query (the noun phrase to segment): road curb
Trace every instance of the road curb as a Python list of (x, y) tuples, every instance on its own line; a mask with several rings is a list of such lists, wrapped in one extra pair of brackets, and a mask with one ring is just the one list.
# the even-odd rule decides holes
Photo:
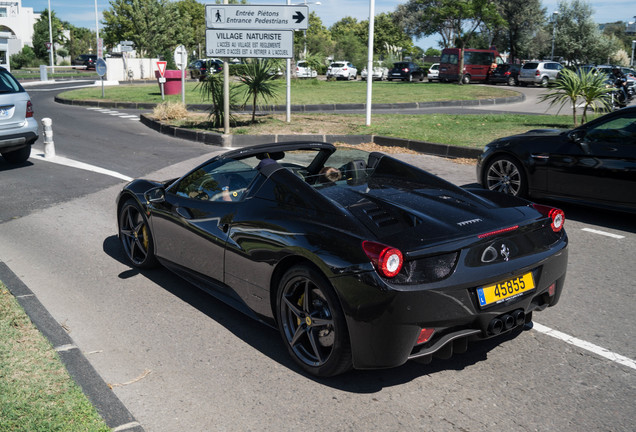
[(207, 144), (231, 148), (276, 142), (307, 141), (335, 142), (356, 145), (364, 143), (372, 143), (385, 146), (400, 147), (420, 153), (451, 158), (468, 158), (475, 159), (482, 153), (481, 149), (461, 147), (449, 145), (375, 135), (330, 135), (326, 134), (298, 135), (275, 134), (269, 135), (225, 135), (213, 132), (200, 131), (173, 126), (164, 122), (158, 121), (145, 114), (140, 114), (140, 120), (143, 124), (160, 133), (174, 137)]
[(71, 377), (76, 382), (104, 420), (108, 427), (119, 432), (144, 432), (143, 428), (109, 387), (63, 328), (50, 314), (44, 307), (36, 296), (4, 262), (0, 261), (0, 278), (40, 332), (47, 338)]

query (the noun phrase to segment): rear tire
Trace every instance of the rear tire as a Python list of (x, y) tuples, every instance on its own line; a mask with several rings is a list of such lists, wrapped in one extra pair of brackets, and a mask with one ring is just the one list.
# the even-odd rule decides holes
[(548, 77), (543, 77), (541, 80), (540, 85), (541, 87), (546, 88), (547, 88), (549, 84), (549, 80)]
[(2, 155), (7, 163), (14, 164), (18, 164), (26, 162), (30, 155), (31, 149), (31, 145), (26, 145), (28, 146), (13, 151), (7, 152), (3, 152)]
[(468, 85), (466, 84), (470, 84), (471, 80), (471, 76), (469, 74), (465, 74), (462, 79), (462, 83)]
[(352, 358), (349, 337), (344, 314), (334, 291), (327, 279), (319, 272), (311, 267), (300, 265), (291, 268), (282, 278), (277, 292), (276, 315), (280, 334), (292, 358), (304, 371), (314, 376), (327, 377), (344, 373), (352, 367)]

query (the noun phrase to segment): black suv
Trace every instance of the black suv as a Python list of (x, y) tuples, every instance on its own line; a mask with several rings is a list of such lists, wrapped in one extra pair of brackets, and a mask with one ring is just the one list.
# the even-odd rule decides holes
[(387, 77), (388, 81), (391, 81), (395, 79), (399, 79), (403, 81), (412, 81), (416, 79), (423, 81), (425, 75), (424, 70), (415, 64), (411, 62), (395, 62)]
[(188, 67), (190, 74), (191, 79), (197, 79), (200, 81), (204, 80), (208, 73), (213, 74), (220, 72), (223, 68), (221, 60), (203, 59), (192, 62)]

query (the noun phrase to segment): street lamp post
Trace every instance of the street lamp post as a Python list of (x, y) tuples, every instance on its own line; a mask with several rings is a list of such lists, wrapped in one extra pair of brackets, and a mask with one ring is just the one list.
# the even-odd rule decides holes
[[(303, 30), (303, 38), (304, 44), (303, 57), (306, 61), (307, 55), (307, 30)], [(321, 5), (321, 1), (315, 2), (309, 2), (306, 0), (304, 2), (305, 5)], [(309, 17), (306, 18), (309, 19)]]
[(51, 70), (52, 75), (54, 73), (53, 62), (54, 64), (53, 44), (52, 31), (51, 4), (50, 0), (48, 0), (48, 14), (49, 36), (49, 54)]
[(636, 40), (633, 40), (632, 43), (632, 47), (631, 62), (631, 66), (634, 67), (634, 53), (636, 45)]
[(559, 13), (558, 11), (554, 11), (552, 15), (553, 27), (552, 43), (551, 54), (551, 60), (554, 60), (554, 51), (555, 43), (556, 31), (557, 17)]

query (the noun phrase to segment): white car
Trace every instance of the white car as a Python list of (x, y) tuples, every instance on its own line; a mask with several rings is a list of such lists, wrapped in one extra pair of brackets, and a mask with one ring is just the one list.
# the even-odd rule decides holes
[(297, 64), (296, 70), (296, 74), (298, 78), (316, 78), (317, 76), (317, 71), (313, 69), (308, 66), (306, 61), (298, 61)]
[(429, 69), (427, 74), (427, 78), (429, 82), (437, 80), (438, 82), (439, 80), (439, 63), (433, 63)]
[(328, 68), (326, 75), (327, 79), (333, 78), (340, 79), (355, 80), (358, 74), (357, 69), (351, 62), (345, 61), (339, 61), (335, 62), (332, 62)]
[[(378, 65), (373, 67), (373, 71), (372, 78), (374, 80), (383, 80), (387, 78), (389, 70), (385, 67)], [(366, 67), (362, 70), (361, 75), (361, 79), (366, 81), (367, 77), (367, 69)]]
[(34, 117), (33, 105), (28, 94), (13, 75), (6, 69), (0, 66), (0, 152), (6, 163), (17, 164), (25, 162), (29, 157), (31, 150), (31, 145), (39, 138), (38, 124)]

